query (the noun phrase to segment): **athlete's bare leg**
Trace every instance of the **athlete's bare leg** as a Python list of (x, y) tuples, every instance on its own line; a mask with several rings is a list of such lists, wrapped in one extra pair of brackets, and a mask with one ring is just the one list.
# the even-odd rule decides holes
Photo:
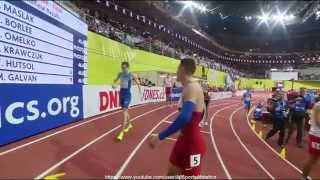
[(308, 176), (311, 170), (314, 166), (318, 160), (319, 159), (318, 156), (310, 155), (309, 154), (309, 158), (307, 162), (304, 166), (303, 169), (303, 174), (302, 172), (303, 179), (307, 179)]
[(199, 127), (203, 128), (205, 125), (208, 125), (207, 119), (208, 117), (208, 111), (207, 106), (204, 106), (204, 112), (203, 117), (200, 123), (199, 122)]
[(206, 107), (205, 112), (205, 125), (206, 125), (210, 124), (208, 122), (208, 115), (209, 111), (208, 106), (210, 105), (207, 106), (206, 104), (205, 109)]
[(129, 117), (128, 113), (128, 109), (127, 108), (123, 108), (123, 116), (124, 114), (123, 118), (124, 117), (122, 126), (122, 130), (124, 130), (128, 123), (128, 115)]
[(124, 117), (122, 129), (123, 130), (128, 127), (128, 126), (130, 123), (130, 118), (129, 109), (127, 108), (125, 108), (123, 109), (124, 113)]
[(129, 117), (129, 115), (128, 108), (123, 108), (124, 120), (123, 118), (122, 128), (118, 136), (117, 137), (118, 140), (121, 141), (123, 140), (124, 134), (124, 133), (128, 132), (131, 127), (132, 129), (132, 126), (129, 120), (130, 115)]

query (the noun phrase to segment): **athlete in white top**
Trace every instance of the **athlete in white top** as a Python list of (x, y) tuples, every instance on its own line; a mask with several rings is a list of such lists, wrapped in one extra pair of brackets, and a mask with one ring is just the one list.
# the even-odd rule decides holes
[(319, 121), (320, 121), (320, 119), (317, 121), (317, 120), (314, 114), (317, 108), (319, 108), (318, 112), (320, 109), (320, 103), (316, 103), (318, 104), (315, 104), (315, 107), (312, 113), (312, 117), (314, 118), (311, 118), (310, 123), (310, 127), (309, 134), (314, 135), (312, 136), (316, 136), (320, 138), (320, 122), (317, 122)]
[(163, 85), (165, 89), (166, 97), (166, 101), (170, 103), (170, 104), (172, 103), (172, 99), (171, 95), (172, 91), (172, 80), (169, 74), (166, 74), (168, 75), (164, 78)]
[(303, 174), (303, 179), (308, 179), (308, 176), (311, 170), (316, 164), (320, 156), (320, 102), (319, 102), (315, 104), (312, 110), (311, 118), (311, 122), (310, 125), (311, 125), (309, 133), (309, 158), (307, 162), (304, 166), (302, 176)]

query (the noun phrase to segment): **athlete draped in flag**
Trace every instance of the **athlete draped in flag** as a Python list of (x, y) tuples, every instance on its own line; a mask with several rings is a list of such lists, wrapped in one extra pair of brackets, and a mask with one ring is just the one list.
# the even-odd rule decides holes
[(177, 175), (196, 176), (200, 175), (203, 158), (206, 149), (204, 140), (200, 132), (199, 124), (203, 115), (204, 107), (204, 102), (203, 91), (200, 84), (192, 77), (195, 71), (196, 67), (195, 63), (193, 59), (182, 59), (177, 72), (177, 80), (181, 82), (183, 86), (182, 101), (182, 107), (179, 115), (173, 123), (166, 129), (158, 134), (151, 135), (149, 144), (151, 148), (155, 148), (158, 143), (163, 140), (175, 133), (180, 131), (180, 133), (176, 143), (171, 153), (169, 167), (167, 175), (170, 176)]
[[(131, 90), (132, 80), (134, 80), (138, 86), (140, 93), (141, 91), (140, 84), (136, 76), (129, 71), (129, 63), (127, 62), (122, 62), (121, 64), (121, 68), (122, 70), (114, 81), (115, 84), (119, 79), (120, 81), (120, 104), (122, 108), (124, 113), (124, 117), (122, 127), (122, 129), (117, 137), (118, 141), (122, 141), (124, 136), (124, 133), (126, 133), (133, 127), (129, 120), (130, 119), (129, 112), (128, 112), (131, 100)], [(114, 84), (112, 88), (115, 88)]]

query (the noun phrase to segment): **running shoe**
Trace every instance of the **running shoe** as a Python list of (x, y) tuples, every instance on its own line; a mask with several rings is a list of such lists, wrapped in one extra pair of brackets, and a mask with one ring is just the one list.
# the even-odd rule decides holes
[(126, 128), (125, 127), (123, 131), (126, 133), (133, 127), (131, 123), (129, 123)]
[(117, 140), (122, 141), (124, 137), (124, 131), (121, 131), (117, 137)]

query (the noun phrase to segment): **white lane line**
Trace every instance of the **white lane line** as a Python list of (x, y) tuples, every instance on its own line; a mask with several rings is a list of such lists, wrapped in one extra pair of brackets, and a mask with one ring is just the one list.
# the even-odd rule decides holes
[[(119, 110), (121, 111), (116, 111), (106, 114), (104, 114), (102, 115), (89, 120), (80, 120), (84, 122), (82, 122), (69, 127), (52, 133), (37, 139), (31, 141), (18, 146), (12, 148), (4, 151), (2, 152), (0, 152), (0, 156), (6, 155), (7, 154), (18, 150), (28, 146), (39, 142), (49, 138), (51, 137), (62, 133), (81, 126), (100, 119), (105, 118), (118, 113), (120, 113), (123, 111)], [(131, 108), (132, 109), (134, 109), (143, 106), (148, 105), (146, 104), (142, 105), (138, 105)], [(164, 107), (163, 105), (162, 107)]]
[(164, 118), (148, 132), (135, 148), (131, 153), (126, 160), (122, 165), (114, 177), (114, 179), (119, 179), (125, 169), (128, 165), (130, 161), (131, 161), (133, 157), (142, 145), (146, 140), (152, 133), (156, 128), (160, 126), (163, 121), (167, 120), (170, 116), (174, 115), (177, 111), (174, 111), (174, 112), (170, 114)]
[(213, 134), (213, 128), (212, 123), (213, 125), (213, 120), (219, 112), (220, 112), (233, 106), (238, 105), (237, 104), (233, 105), (227, 106), (219, 110), (214, 113), (210, 120), (210, 133), (212, 144), (217, 156), (220, 163), (228, 179), (232, 179), (231, 178), (230, 174), (225, 165), (223, 161), (220, 153), (216, 144)]
[[(86, 149), (90, 146), (97, 142), (103, 138), (121, 127), (121, 125), (119, 125), (114, 128), (108, 131), (96, 138), (91, 141), (74, 152), (52, 166), (34, 178), (35, 179), (41, 179), (43, 178), (48, 174), (61, 165), (78, 154), (82, 151)], [(130, 121), (132, 122), (137, 119), (141, 117), (163, 108), (167, 106), (163, 106), (158, 108), (157, 108), (150, 111), (144, 113), (131, 119)]]
[[(160, 124), (164, 122), (167, 123), (172, 123), (172, 121), (170, 121), (166, 120), (176, 112), (174, 112), (170, 114), (158, 123), (154, 128), (149, 131), (146, 135), (140, 142), (132, 152), (121, 167), (120, 168), (114, 177), (114, 179), (119, 179), (123, 172), (130, 162), (133, 157), (139, 149), (141, 146), (151, 134)], [(210, 106), (211, 107), (222, 106), (220, 105), (230, 104), (228, 103), (223, 103), (219, 104)], [(176, 141), (176, 139), (168, 137), (168, 138), (165, 139)]]
[(233, 133), (237, 139), (238, 141), (248, 154), (256, 163), (271, 179), (275, 179), (272, 175), (260, 162), (260, 161), (255, 158), (255, 157), (242, 141), (238, 134), (237, 133), (234, 128), (233, 121), (234, 114), (239, 111), (239, 110), (243, 108), (241, 107), (233, 111), (229, 119), (229, 123), (233, 132)]
[[(103, 114), (98, 115), (95, 117), (91, 119), (92, 118), (85, 118), (90, 120), (79, 120), (84, 122), (73, 125), (69, 127), (52, 133), (45, 136), (20, 145), (9, 149), (2, 152), (0, 152), (0, 156), (2, 156), (11, 152), (13, 152), (38, 142), (42, 141), (51, 137), (62, 133), (70, 130), (74, 128), (79, 127), (86, 124), (90, 123), (101, 118), (105, 118), (115, 114), (120, 113), (123, 111), (121, 110), (115, 110), (117, 111), (103, 113)], [(152, 105), (152, 103), (148, 103), (146, 104), (142, 104), (134, 106), (133, 106), (129, 109), (134, 109), (145, 106)], [(176, 106), (178, 104), (176, 103), (172, 104)], [(229, 99), (228, 101), (230, 101)]]
[(210, 134), (210, 132), (206, 131), (200, 131), (201, 133)]
[[(252, 111), (248, 113), (247, 119), (247, 123), (249, 127), (249, 129), (251, 129), (253, 133), (257, 136), (258, 139), (262, 142), (273, 152), (281, 159), (284, 160), (284, 161), (298, 172), (301, 174), (302, 174), (302, 171), (297, 167), (289, 161), (288, 160), (281, 157), (279, 153), (272, 148), (267, 142), (259, 138), (259, 136), (251, 127), (249, 121), (249, 116), (252, 112)], [(253, 111), (253, 108), (252, 109)]]
[[(80, 126), (93, 122), (93, 121), (108, 117), (118, 113), (119, 113), (123, 112), (121, 110), (119, 111), (109, 112), (106, 114), (102, 114), (89, 120), (80, 120), (84, 122), (82, 122), (78, 123), (67, 128), (63, 129), (60, 130), (39, 138), (31, 141), (9, 149), (4, 151), (0, 152), (0, 156), (6, 155), (7, 154), (21, 149), (36, 143), (38, 143), (44, 140), (54, 136), (65, 132)], [(130, 108), (133, 109), (134, 109), (145, 106), (150, 105), (149, 103), (147, 104), (137, 105)]]

